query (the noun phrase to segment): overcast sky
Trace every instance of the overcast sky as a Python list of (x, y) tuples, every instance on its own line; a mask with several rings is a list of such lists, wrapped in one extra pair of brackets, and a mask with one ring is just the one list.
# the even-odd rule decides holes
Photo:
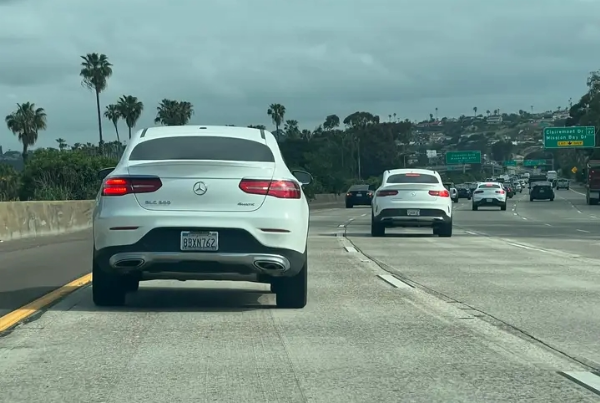
[[(48, 113), (48, 129), (40, 135), (39, 146), (54, 146), (56, 138), (63, 137), (69, 143), (98, 141), (94, 95), (79, 84), (80, 55), (93, 52), (105, 53), (115, 67), (106, 92), (101, 94), (102, 109), (123, 94), (137, 96), (146, 106), (137, 128), (152, 124), (158, 102), (164, 98), (191, 101), (196, 111), (191, 124), (271, 124), (265, 112), (270, 103), (283, 103), (287, 109), (286, 118), (298, 120), (302, 128), (312, 129), (333, 112), (342, 118), (359, 109), (386, 117), (394, 112), (401, 118), (424, 119), (438, 106), (440, 117), (472, 113), (473, 105), (481, 111), (499, 109), (504, 112), (526, 109), (543, 110), (567, 105), (569, 98), (578, 99), (585, 90), (585, 81), (589, 72), (600, 68), (600, 2), (593, 0), (185, 0), (0, 0), (0, 115), (2, 119), (21, 102), (33, 102)], [(6, 149), (20, 149), (15, 136), (1, 123), (0, 144)], [(104, 120), (105, 140), (116, 139), (111, 123)]]

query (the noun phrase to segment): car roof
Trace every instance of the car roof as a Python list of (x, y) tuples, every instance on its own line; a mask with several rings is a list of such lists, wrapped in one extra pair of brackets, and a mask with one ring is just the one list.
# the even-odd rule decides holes
[(167, 137), (193, 135), (212, 135), (232, 137), (242, 138), (259, 141), (265, 141), (267, 133), (273, 136), (267, 130), (243, 127), (227, 126), (193, 125), (184, 125), (182, 126), (161, 126), (149, 127), (139, 131), (134, 137), (135, 140), (142, 141), (159, 138)]
[(419, 174), (425, 174), (435, 176), (439, 176), (439, 175), (436, 171), (424, 169), (403, 168), (401, 169), (394, 169), (385, 171), (384, 176), (388, 177), (389, 176), (400, 174), (414, 173)]
[(488, 181), (486, 182), (481, 182), (477, 185), (480, 186), (486, 186), (493, 185), (502, 186), (502, 183), (496, 182)]
[(355, 184), (350, 186), (349, 190), (356, 189), (368, 189), (369, 187), (369, 185), (367, 184)]

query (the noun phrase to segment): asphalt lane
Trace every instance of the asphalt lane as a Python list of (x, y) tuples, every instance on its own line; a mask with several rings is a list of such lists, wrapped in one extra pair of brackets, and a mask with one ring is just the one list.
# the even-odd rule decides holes
[(0, 243), (0, 317), (90, 272), (91, 268), (91, 230), (64, 235), (25, 239)]
[[(457, 229), (456, 237), (447, 239), (405, 230), (407, 235), (373, 239), (369, 234), (369, 207), (316, 212), (312, 215), (309, 242), (309, 303), (304, 310), (273, 309), (274, 299), (267, 285), (223, 282), (174, 282), (160, 281), (144, 283), (139, 292), (131, 296), (125, 309), (98, 309), (92, 305), (90, 287), (81, 288), (31, 322), (22, 325), (0, 339), (0, 401), (9, 403), (132, 402), (314, 402), (335, 403), (387, 401), (426, 402), (597, 402), (598, 396), (560, 375), (556, 371), (587, 371), (589, 367), (522, 335), (461, 303), (418, 286), (412, 287), (389, 275), (396, 270), (450, 292), (479, 296), (483, 287), (503, 298), (497, 284), (513, 295), (559, 284), (547, 283), (530, 271), (542, 270), (538, 264), (523, 271), (521, 281), (501, 273), (513, 270), (500, 265), (487, 264), (490, 253), (513, 256), (514, 261), (534, 262), (540, 259), (531, 251), (520, 249)], [(89, 257), (89, 251), (81, 249), (63, 257), (63, 266)], [(567, 317), (573, 325), (588, 319), (590, 311)], [(513, 305), (512, 316), (528, 313)], [(384, 269), (366, 255), (385, 261)], [(538, 311), (529, 320), (542, 324)], [(462, 288), (455, 289), (458, 277), (464, 279)], [(475, 262), (467, 265), (453, 264), (462, 260)], [(503, 303), (490, 296), (493, 306)]]
[(600, 259), (600, 206), (589, 206), (585, 204), (585, 195), (573, 190), (558, 190), (554, 201), (530, 201), (528, 190), (509, 199), (507, 211), (502, 212), (497, 209), (482, 210), (475, 212), (470, 210), (470, 204), (463, 200), (460, 206), (465, 210), (458, 213), (455, 223), (464, 229), (474, 232), (500, 238), (517, 243), (522, 243), (530, 247), (547, 250), (564, 257)]

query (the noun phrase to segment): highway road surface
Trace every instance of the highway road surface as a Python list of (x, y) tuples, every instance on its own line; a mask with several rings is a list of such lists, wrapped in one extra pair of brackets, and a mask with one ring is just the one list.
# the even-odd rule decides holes
[[(163, 402), (469, 402), (599, 402), (600, 376), (593, 375), (600, 367), (600, 206), (586, 206), (582, 194), (560, 189), (554, 202), (530, 202), (526, 191), (510, 200), (508, 210), (472, 210), (465, 199), (456, 205), (453, 238), (438, 238), (421, 229), (391, 230), (385, 238), (370, 237), (370, 208), (334, 209), (313, 211), (309, 244), (310, 280), (309, 303), (304, 310), (273, 309), (274, 299), (266, 285), (222, 282), (145, 282), (138, 293), (129, 297), (127, 308), (101, 309), (92, 306), (90, 287), (80, 288), (40, 315), (0, 337), (0, 403)], [(0, 304), (6, 313), (45, 289), (51, 289), (89, 271), (91, 242), (87, 232), (61, 238), (2, 244)], [(18, 277), (33, 266), (42, 280)], [(11, 285), (2, 285), (7, 272), (13, 277)]]

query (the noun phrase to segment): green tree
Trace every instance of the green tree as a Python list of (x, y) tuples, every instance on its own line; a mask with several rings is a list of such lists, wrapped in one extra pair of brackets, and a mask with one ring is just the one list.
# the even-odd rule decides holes
[(117, 104), (110, 104), (106, 106), (106, 109), (104, 113), (104, 117), (105, 117), (113, 123), (115, 130), (118, 143), (119, 141), (120, 143), (120, 138), (118, 128), (118, 123), (121, 118), (119, 108)]
[(120, 117), (125, 120), (128, 128), (129, 139), (131, 139), (132, 132), (132, 128), (135, 126), (143, 111), (144, 107), (143, 103), (136, 97), (129, 95), (124, 95), (119, 98), (117, 103), (117, 107)]
[(22, 145), (22, 157), (25, 162), (27, 159), (28, 149), (37, 143), (39, 131), (47, 129), (47, 117), (44, 108), (36, 108), (34, 103), (27, 102), (22, 104), (17, 104), (17, 109), (13, 112), (6, 116), (5, 121), (7, 126), (18, 138)]
[(189, 121), (194, 113), (193, 105), (190, 102), (165, 99), (163, 99), (157, 108), (157, 114), (155, 119), (155, 123), (168, 126), (173, 126), (186, 125)]
[(281, 104), (274, 103), (270, 105), (267, 111), (267, 115), (271, 117), (273, 123), (276, 127), (276, 137), (279, 142), (280, 139), (280, 132), (279, 130), (284, 119), (286, 111), (286, 107)]
[(82, 85), (95, 92), (96, 100), (99, 135), (99, 144), (103, 144), (102, 119), (100, 104), (100, 93), (107, 88), (108, 80), (113, 74), (112, 65), (105, 54), (89, 53), (84, 56), (80, 56), (82, 60), (80, 74), (82, 81)]

